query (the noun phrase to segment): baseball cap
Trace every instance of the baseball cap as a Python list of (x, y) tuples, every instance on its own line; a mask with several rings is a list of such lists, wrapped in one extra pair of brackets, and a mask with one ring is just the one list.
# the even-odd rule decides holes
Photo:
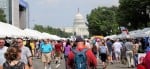
[(76, 38), (76, 42), (84, 42), (84, 40), (81, 36), (77, 36)]

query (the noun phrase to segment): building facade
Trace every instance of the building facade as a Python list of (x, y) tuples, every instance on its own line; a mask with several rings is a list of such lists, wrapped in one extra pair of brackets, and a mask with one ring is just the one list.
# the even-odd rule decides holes
[(11, 24), (19, 28), (23, 29), (27, 28), (29, 23), (28, 24), (29, 20), (29, 15), (28, 17), (29, 13), (29, 7), (27, 3), (25, 1), (21, 0), (0, 0), (0, 9), (1, 7), (4, 11), (6, 16), (6, 19), (7, 23)]
[(80, 36), (85, 37), (89, 36), (88, 28), (85, 21), (83, 16), (80, 14), (79, 9), (78, 12), (75, 16), (73, 27), (73, 31), (75, 36)]
[(75, 16), (74, 20), (73, 27), (67, 27), (63, 28), (63, 31), (74, 34), (74, 36), (78, 36), (87, 37), (89, 36), (89, 33), (88, 28), (84, 19), (84, 18), (79, 11), (79, 9), (77, 13)]

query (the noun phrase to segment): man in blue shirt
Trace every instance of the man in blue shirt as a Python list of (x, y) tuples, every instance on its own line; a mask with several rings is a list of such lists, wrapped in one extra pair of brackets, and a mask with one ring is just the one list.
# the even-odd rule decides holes
[[(48, 38), (47, 40), (46, 38), (44, 41), (44, 44), (41, 45), (42, 59), (43, 64), (44, 62), (44, 69), (47, 69), (48, 63), (50, 63), (51, 58), (52, 46), (49, 42)], [(50, 69), (50, 68), (49, 67), (49, 69)]]
[(112, 58), (112, 50), (113, 52), (112, 47), (113, 44), (109, 38), (108, 38), (106, 42), (109, 54), (108, 58), (109, 56), (109, 62), (112, 63), (113, 63)]

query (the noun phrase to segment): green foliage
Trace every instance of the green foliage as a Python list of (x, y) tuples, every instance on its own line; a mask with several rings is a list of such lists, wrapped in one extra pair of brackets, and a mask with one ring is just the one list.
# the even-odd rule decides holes
[[(90, 14), (87, 15), (87, 20), (89, 24), (88, 24), (90, 35), (105, 35), (103, 36), (108, 35), (115, 34), (120, 32), (118, 28), (118, 27), (122, 26), (126, 27), (130, 30), (134, 30), (142, 28), (149, 27), (150, 25), (150, 15), (149, 17), (150, 12), (149, 13), (148, 15), (147, 9), (148, 10), (150, 11), (150, 4), (150, 0), (119, 0), (120, 5), (118, 6), (120, 7), (109, 7), (111, 8), (103, 7), (99, 7), (92, 10)], [(111, 29), (112, 31), (112, 32), (110, 31)], [(149, 8), (147, 8), (148, 6)], [(129, 24), (130, 22), (130, 26)]]
[(109, 7), (111, 8), (103, 7), (100, 7), (93, 9), (89, 15), (87, 15), (87, 20), (89, 24), (88, 23), (89, 31), (91, 36), (96, 35), (102, 35), (106, 36), (107, 35), (116, 34), (118, 31), (118, 25), (116, 21), (116, 15), (117, 7)]
[(49, 26), (45, 27), (44, 27), (41, 25), (36, 25), (35, 24), (34, 29), (39, 31), (42, 32), (46, 32), (50, 34), (56, 35), (62, 37), (68, 37), (72, 35), (71, 33), (67, 33), (60, 30), (62, 29), (57, 28), (53, 28)]
[[(146, 14), (146, 10), (147, 8), (145, 7), (150, 6), (150, 0), (119, 0), (120, 3), (117, 15), (117, 20), (120, 25), (123, 26), (127, 27), (131, 30), (137, 29), (141, 28), (148, 27), (149, 23), (148, 25), (149, 19), (147, 12)], [(131, 24), (131, 26), (128, 26), (129, 21)]]
[(0, 21), (2, 22), (6, 22), (4, 11), (0, 8)]

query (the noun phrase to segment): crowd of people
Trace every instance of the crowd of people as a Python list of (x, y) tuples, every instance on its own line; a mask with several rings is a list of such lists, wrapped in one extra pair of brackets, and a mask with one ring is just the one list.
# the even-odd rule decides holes
[(30, 51), (29, 48), (23, 45), (23, 39), (21, 38), (19, 38), (15, 40), (16, 41), (12, 43), (14, 44), (6, 44), (11, 46), (5, 46), (6, 42), (5, 44), (5, 39), (0, 39), (0, 55), (1, 53), (0, 60), (0, 69), (33, 69), (32, 62), (32, 56)]
[(97, 65), (100, 63), (102, 64), (103, 69), (107, 69), (108, 64), (116, 64), (120, 63), (124, 64), (128, 64), (128, 68), (133, 68), (138, 67), (136, 68), (142, 69), (139, 67), (145, 67), (145, 69), (149, 69), (150, 68), (148, 64), (149, 64), (150, 60), (148, 59), (150, 54), (146, 54), (146, 55), (147, 56), (142, 59), (143, 61), (139, 63), (138, 60), (138, 53), (141, 52), (141, 49), (148, 53), (150, 48), (149, 43), (145, 44), (142, 43), (140, 39), (117, 39), (113, 40), (109, 39), (92, 39), (94, 40), (86, 39), (86, 40), (80, 37), (76, 37), (76, 40), (74, 41), (68, 40), (57, 40), (59, 41), (47, 39), (39, 40), (25, 40), (21, 38), (18, 38), (10, 41), (6, 39), (0, 39), (0, 55), (1, 53), (0, 60), (0, 69), (34, 69), (33, 66), (32, 59), (37, 58), (37, 59), (41, 59), (42, 64), (43, 62), (44, 68), (42, 69), (51, 69), (51, 63), (53, 60), (56, 64), (60, 64), (62, 59), (64, 58), (66, 67), (66, 69), (97, 69)]

